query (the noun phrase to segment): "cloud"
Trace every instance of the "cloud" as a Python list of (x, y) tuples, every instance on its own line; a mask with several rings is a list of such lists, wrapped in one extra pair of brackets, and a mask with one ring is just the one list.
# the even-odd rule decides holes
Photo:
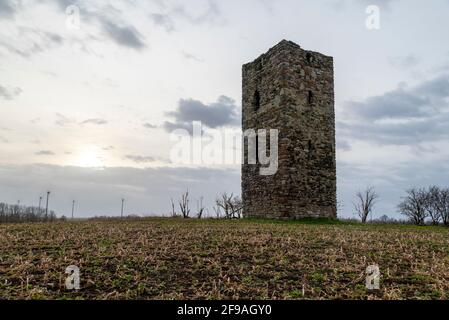
[(171, 17), (167, 14), (157, 14), (155, 13), (150, 15), (150, 19), (156, 27), (157, 26), (158, 26), (162, 28), (167, 32), (171, 32), (175, 30), (175, 26), (173, 21)]
[(352, 101), (345, 104), (345, 121), (338, 121), (337, 126), (338, 130), (343, 137), (349, 137), (356, 139), (368, 140), (383, 144), (415, 144), (425, 141), (440, 139), (449, 139), (449, 93), (449, 74), (444, 74), (433, 79), (425, 81), (413, 87), (401, 87), (381, 95), (371, 97), (361, 102)]
[(9, 18), (13, 16), (16, 12), (16, 6), (14, 1), (8, 0), (1, 0), (0, 3), (0, 18), (3, 17)]
[(0, 98), (2, 98), (6, 100), (12, 100), (17, 97), (22, 93), (22, 89), (17, 87), (13, 88), (7, 88), (1, 85), (0, 86)]
[(186, 6), (177, 6), (172, 12), (176, 14), (185, 19), (194, 25), (211, 24), (224, 24), (224, 19), (217, 1), (215, 0), (208, 0), (206, 8), (203, 12), (198, 13), (189, 11)]
[(65, 10), (66, 10), (66, 8), (72, 5), (79, 5), (78, 0), (54, 0), (56, 4), (57, 4), (60, 9)]
[(75, 123), (76, 121), (73, 119), (71, 119), (59, 113), (55, 113), (56, 117), (55, 123), (60, 126), (64, 126)]
[(175, 129), (188, 129), (188, 131), (192, 131), (192, 121), (200, 121), (205, 127), (214, 128), (236, 126), (240, 125), (240, 121), (241, 117), (240, 112), (233, 99), (225, 96), (220, 96), (217, 101), (208, 105), (193, 99), (181, 99), (175, 111), (166, 113), (167, 116), (174, 118), (174, 122), (165, 121), (164, 127), (167, 131), (171, 131)]
[(142, 164), (143, 163), (147, 163), (154, 162), (156, 158), (148, 156), (131, 155), (127, 155), (126, 154), (125, 159), (130, 160), (136, 163)]
[(41, 150), (43, 151), (39, 151), (35, 153), (35, 155), (42, 156), (46, 156), (55, 155), (55, 153), (51, 151), (47, 150)]
[(24, 58), (28, 58), (32, 56), (54, 48), (61, 47), (64, 43), (64, 38), (56, 33), (44, 30), (28, 27), (20, 26), (15, 28), (11, 28), (9, 33), (0, 39), (0, 47), (12, 54), (18, 55)]
[(118, 45), (137, 50), (142, 50), (147, 47), (144, 41), (142, 36), (139, 32), (134, 26), (128, 25), (119, 25), (112, 22), (106, 19), (102, 20), (103, 29), (110, 38)]
[(144, 123), (143, 126), (144, 127), (148, 129), (153, 129), (157, 128), (157, 126), (150, 123)]
[(89, 124), (99, 125), (103, 125), (108, 123), (109, 122), (103, 119), (95, 118), (93, 119), (88, 119), (86, 120), (81, 123), (82, 125)]

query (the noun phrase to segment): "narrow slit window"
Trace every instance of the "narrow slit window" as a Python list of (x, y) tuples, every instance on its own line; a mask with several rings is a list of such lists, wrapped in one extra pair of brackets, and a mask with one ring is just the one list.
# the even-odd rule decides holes
[(308, 143), (308, 155), (309, 159), (313, 157), (314, 155), (314, 148), (311, 140), (309, 140)]
[(257, 111), (260, 107), (261, 104), (260, 93), (257, 89), (254, 94), (253, 103), (254, 110)]
[(256, 136), (256, 164), (259, 164), (259, 144), (258, 133)]
[(314, 95), (312, 91), (309, 91), (308, 94), (308, 104), (310, 105), (314, 103)]

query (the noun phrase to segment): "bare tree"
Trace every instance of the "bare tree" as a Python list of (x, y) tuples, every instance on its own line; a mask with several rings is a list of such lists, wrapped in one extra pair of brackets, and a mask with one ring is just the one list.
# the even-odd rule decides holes
[(173, 199), (174, 198), (170, 198), (172, 207), (172, 217), (175, 218), (177, 217), (177, 214), (175, 208), (175, 203)]
[(436, 186), (430, 186), (427, 192), (426, 203), (425, 209), (428, 215), (431, 218), (434, 225), (439, 225), (441, 221), (444, 225), (449, 226), (449, 189), (445, 188), (443, 189)]
[(423, 225), (428, 214), (425, 208), (426, 206), (427, 198), (426, 191), (423, 189), (412, 188), (407, 191), (407, 196), (403, 198), (403, 201), (398, 205), (398, 209), (400, 213), (410, 218), (413, 223), (417, 225)]
[(377, 200), (379, 199), (379, 195), (375, 191), (374, 187), (367, 187), (364, 192), (359, 191), (356, 195), (356, 201), (352, 204), (354, 205), (354, 209), (363, 222), (361, 223), (366, 223), (369, 216), (372, 212)]
[(189, 218), (190, 214), (189, 203), (189, 191), (187, 190), (182, 196), (180, 201), (179, 204), (180, 208), (183, 218)]
[(215, 213), (216, 218), (219, 219), (221, 218), (221, 207), (217, 206), (214, 206), (213, 209)]
[(205, 210), (205, 208), (203, 204), (203, 197), (200, 197), (199, 201), (198, 199), (197, 202), (197, 218), (200, 219), (201, 219)]
[(436, 186), (430, 186), (427, 192), (424, 192), (425, 200), (425, 206), (424, 206), (428, 217), (430, 217), (434, 225), (438, 225), (440, 222), (441, 217), (442, 219), (442, 214), (444, 203), (441, 203), (441, 189)]
[(218, 214), (221, 210), (222, 209), (224, 213), (225, 218), (228, 219), (240, 219), (242, 214), (243, 207), (243, 203), (239, 197), (234, 197), (234, 195), (233, 194), (229, 195), (227, 193), (223, 193), (220, 197), (216, 199), (216, 203), (217, 207), (216, 213)]
[(44, 222), (48, 221), (52, 222), (58, 219), (54, 211), (49, 211), (46, 215), (45, 211), (44, 211), (37, 207), (30, 207), (18, 204), (13, 205), (9, 205), (5, 203), (0, 203), (0, 223), (11, 223)]
[(445, 189), (440, 190), (439, 206), (441, 211), (441, 217), (442, 221), (445, 226), (449, 226), (449, 189), (447, 188), (443, 188)]

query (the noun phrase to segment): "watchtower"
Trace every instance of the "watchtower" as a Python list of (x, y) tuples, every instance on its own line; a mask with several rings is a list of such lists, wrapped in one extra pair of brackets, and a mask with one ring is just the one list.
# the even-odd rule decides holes
[(242, 195), (245, 217), (293, 219), (312, 217), (336, 218), (336, 168), (333, 58), (319, 53), (305, 50), (295, 43), (284, 40), (254, 61), (243, 66), (243, 130), (279, 129), (278, 156), (278, 171), (273, 175), (264, 176), (260, 174), (260, 164), (252, 165), (248, 163), (248, 142), (245, 138), (244, 151), (244, 162), (242, 166)]

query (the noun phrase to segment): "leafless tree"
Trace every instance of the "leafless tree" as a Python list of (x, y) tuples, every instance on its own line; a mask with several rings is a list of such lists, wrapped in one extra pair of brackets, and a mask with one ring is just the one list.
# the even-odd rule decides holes
[(234, 195), (233, 194), (229, 195), (227, 193), (223, 193), (220, 197), (216, 199), (216, 203), (217, 207), (216, 213), (222, 210), (223, 210), (225, 218), (228, 219), (240, 219), (242, 214), (243, 206), (241, 199), (238, 197), (234, 197)]
[(428, 214), (425, 208), (427, 201), (427, 192), (423, 189), (412, 188), (407, 191), (407, 196), (403, 198), (403, 201), (399, 204), (398, 209), (400, 213), (410, 218), (413, 223), (417, 225), (423, 225)]
[(189, 191), (187, 190), (182, 196), (180, 201), (179, 204), (180, 208), (183, 218), (189, 218), (190, 214), (189, 201)]
[(435, 186), (430, 186), (427, 192), (424, 192), (425, 200), (425, 209), (428, 217), (430, 217), (434, 225), (438, 225), (442, 217), (442, 213), (444, 204), (441, 200), (441, 191), (439, 187)]
[(354, 205), (354, 209), (363, 222), (361, 223), (366, 223), (369, 216), (372, 212), (377, 200), (379, 199), (379, 195), (375, 191), (374, 187), (367, 187), (364, 192), (359, 191), (356, 195), (356, 201), (352, 204)]
[(221, 206), (220, 208), (217, 204), (217, 206), (214, 206), (213, 209), (215, 213), (216, 218), (219, 219), (221, 218)]
[(197, 218), (200, 219), (203, 217), (203, 214), (205, 210), (205, 208), (203, 204), (203, 197), (202, 197), (198, 200), (197, 201)]
[(440, 200), (439, 198), (440, 204), (439, 204), (441, 212), (441, 217), (442, 221), (445, 226), (449, 226), (449, 189), (447, 188), (443, 188), (445, 189), (440, 190)]
[(449, 189), (445, 188), (440, 188), (436, 186), (430, 186), (426, 194), (426, 203), (425, 207), (427, 214), (431, 219), (434, 225), (439, 225), (441, 221), (444, 225), (449, 226)]
[(175, 203), (172, 197), (171, 199), (170, 197), (172, 209), (172, 217), (175, 218), (177, 217), (177, 214), (175, 208)]
[(9, 205), (5, 203), (0, 203), (0, 223), (10, 223), (45, 222), (49, 220), (51, 222), (58, 220), (54, 211), (49, 211), (47, 215), (45, 215), (45, 211), (37, 207), (30, 207), (17, 204), (13, 205)]

